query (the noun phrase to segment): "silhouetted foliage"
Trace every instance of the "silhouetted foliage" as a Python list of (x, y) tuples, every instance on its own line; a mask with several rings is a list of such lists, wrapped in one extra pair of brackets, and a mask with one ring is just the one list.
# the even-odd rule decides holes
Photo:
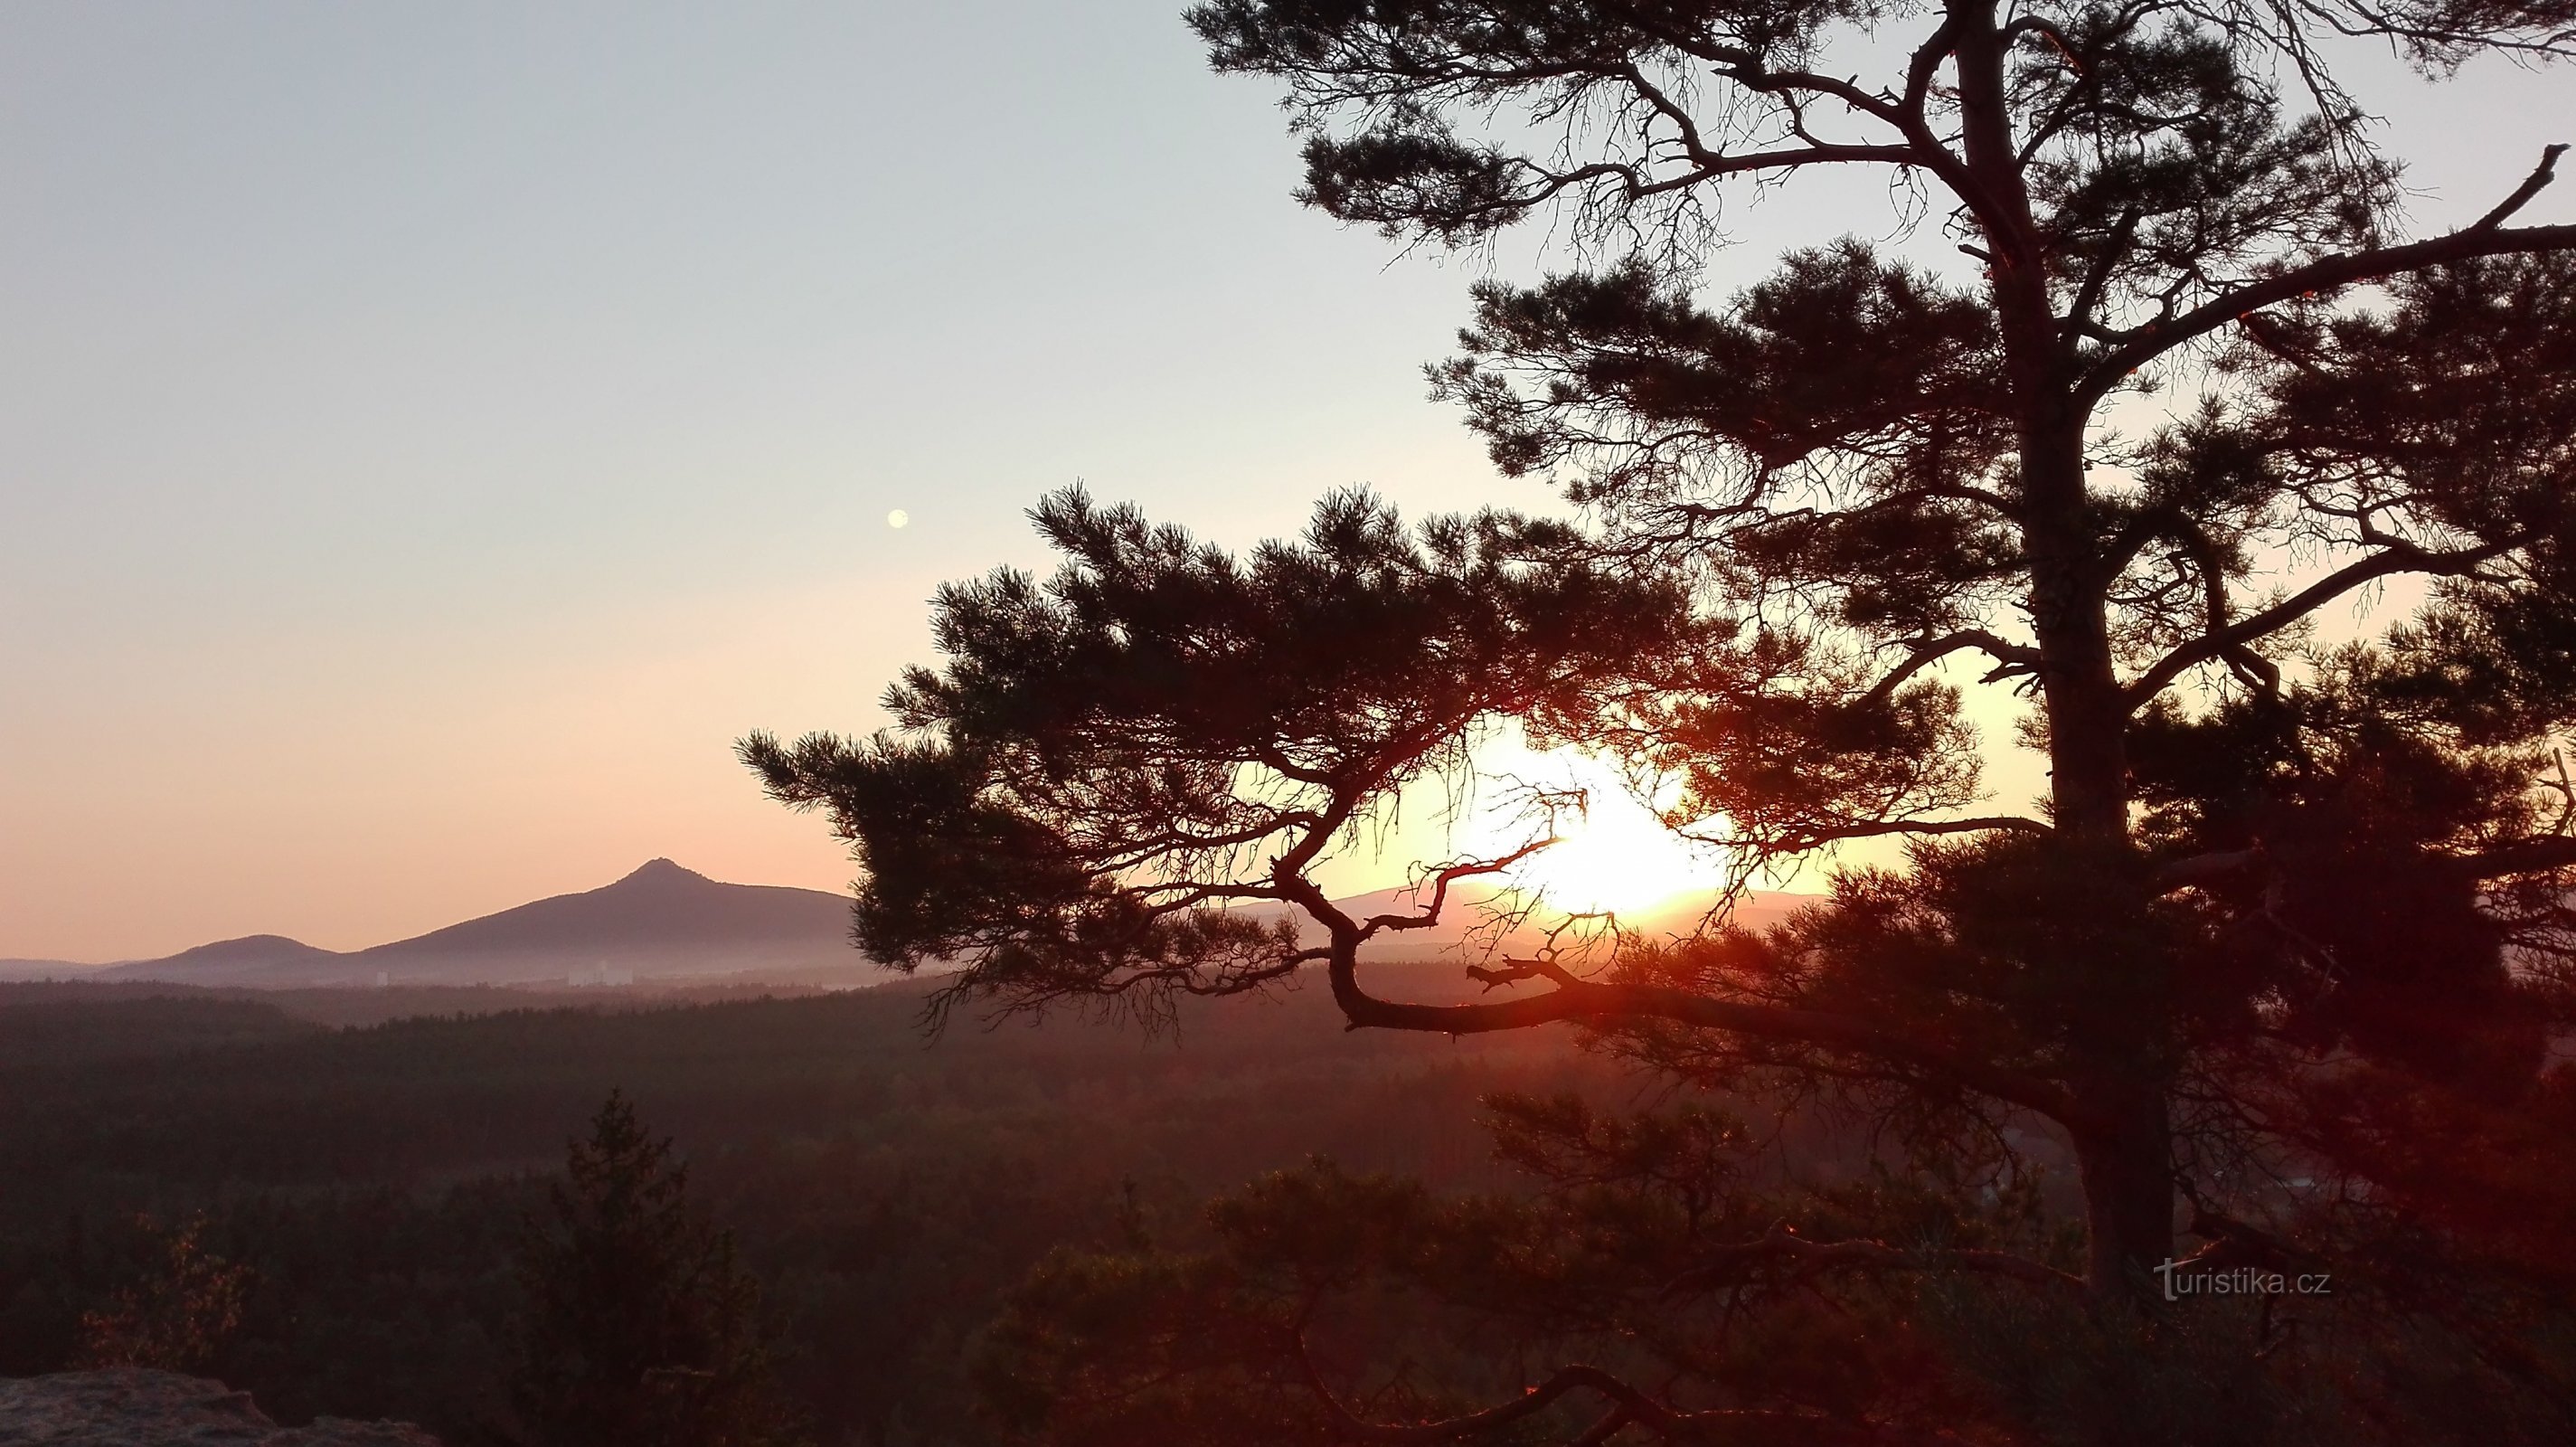
[[(1676, 1089), (1849, 1112), (1876, 1132), (1866, 1162), (1905, 1190), (1777, 1196), (1665, 1258), (1663, 1295), (1610, 1266), (1643, 1226), (1549, 1227), (1602, 1252), (1480, 1298), (1419, 1266), (1484, 1230), (1389, 1186), (1322, 1177), (1260, 1188), (1202, 1256), (1060, 1261), (1019, 1310), (1020, 1424), (1070, 1442), (1141, 1431), (1150, 1398), (1211, 1440), (2002, 1440), (2553, 1440), (2576, 1427), (2562, 1224), (2576, 1216), (2563, 1156), (2576, 998), (2576, 801), (2558, 747), (2576, 716), (2576, 225), (2519, 224), (2565, 147), (2469, 225), (2408, 238), (2391, 159), (2336, 76), (2350, 37), (2397, 48), (2433, 75), (2486, 53), (2550, 62), (2576, 48), (2576, 10), (2552, 4), (1627, 4), (1222, 0), (1191, 12), (1217, 66), (1284, 84), (1315, 208), (1413, 244), (1471, 245), (1533, 218), (1559, 225), (1576, 265), (1531, 283), (1480, 283), (1458, 358), (1431, 371), (1506, 472), (1554, 480), (1585, 526), (1489, 514), (1403, 526), (1373, 500), (1329, 498), (1306, 536), (1234, 559), (1128, 510), (1061, 493), (1034, 514), (1066, 563), (1049, 583), (1007, 572), (937, 597), (938, 668), (907, 673), (877, 738), (747, 739), (743, 754), (781, 801), (827, 811), (859, 860), (858, 937), (881, 961), (959, 964), (950, 994), (1018, 1006), (1263, 990), (1315, 969), (1350, 1027), (1469, 1034), (1568, 1022)], [(1582, 967), (1551, 952), (1468, 967), (1491, 996), (1452, 1004), (1389, 985), (1385, 953), (1456, 906), (1451, 889), (1545, 847), (1576, 799), (1542, 799), (1523, 847), (1424, 865), (1410, 904), (1365, 917), (1333, 904), (1315, 868), (1366, 841), (1410, 784), (1472, 772), (1475, 742), (1505, 724), (1614, 758), (1677, 827), (1724, 852), (1731, 884), (1816, 859), (1834, 872), (1831, 901), (1764, 935), (1713, 925)], [(1883, 171), (1909, 224), (1937, 223), (1970, 264), (1821, 236), (1730, 296), (1711, 285), (1721, 205), (1812, 166)], [(1330, 1347), (1322, 1297), (1402, 1288), (1464, 1313), (1450, 1356)], [(2240, 1267), (2331, 1275), (2338, 1296), (2231, 1313), (2158, 1298), (2160, 1280)], [(1982, 814), (1980, 714), (2015, 709), (2049, 780), (2031, 811)], [(2425, 593), (2329, 642), (2329, 620), (2395, 579)], [(1297, 1191), (1300, 1257), (1246, 1226)], [(2492, 1406), (2472, 1423), (2441, 1403), (2473, 1378)], [(1904, 841), (1901, 864), (1833, 852), (1867, 838)], [(1749, 1261), (1797, 1288), (1747, 1293)]]
[(708, 1223), (687, 1198), (687, 1166), (672, 1162), (670, 1142), (650, 1136), (621, 1092), (612, 1092), (567, 1156), (567, 1179), (551, 1189), (549, 1218), (531, 1221), (519, 1269), (526, 1305), (511, 1395), (517, 1415), (546, 1447), (762, 1447), (801, 1440), (776, 1392), (757, 1287), (741, 1268), (732, 1236)]
[(147, 1215), (134, 1221), (147, 1255), (141, 1280), (118, 1290), (106, 1306), (81, 1314), (74, 1362), (85, 1367), (140, 1367), (179, 1372), (200, 1372), (220, 1354), (241, 1324), (244, 1298), (252, 1273), (205, 1249), (206, 1218), (195, 1215), (174, 1229), (163, 1229)]
[(1666, 656), (1700, 638), (1681, 588), (1567, 555), (1564, 529), (1498, 516), (1442, 519), (1413, 531), (1364, 494), (1339, 493), (1321, 506), (1304, 540), (1264, 547), (1244, 562), (1073, 489), (1048, 500), (1033, 516), (1070, 563), (1046, 585), (1014, 572), (940, 590), (938, 634), (956, 663), (943, 674), (914, 669), (888, 693), (888, 705), (910, 730), (940, 732), (939, 743), (751, 740), (744, 751), (783, 799), (832, 805), (853, 838), (907, 838), (907, 847), (874, 852), (857, 928), (876, 958), (909, 966), (955, 954), (1011, 976), (1015, 999), (1118, 996), (1158, 1010), (1171, 992), (1230, 991), (1284, 978), (1324, 952), (1302, 949), (1286, 918), (1204, 908), (1223, 901), (1288, 901), (1269, 883), (1224, 877), (1287, 832), (1321, 844), (1352, 823), (1361, 794), (1387, 791), (1460, 759), (1476, 721), (1507, 714), (1540, 729), (1605, 707), (1597, 692), (1623, 659)]

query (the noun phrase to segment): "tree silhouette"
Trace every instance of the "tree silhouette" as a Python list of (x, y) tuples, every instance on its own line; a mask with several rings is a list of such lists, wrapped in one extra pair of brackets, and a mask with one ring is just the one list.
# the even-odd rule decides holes
[(590, 1123), (590, 1137), (569, 1146), (566, 1180), (552, 1188), (550, 1220), (531, 1220), (519, 1264), (526, 1305), (511, 1388), (512, 1404), (533, 1441), (548, 1447), (764, 1447), (801, 1440), (775, 1393), (768, 1345), (761, 1335), (757, 1288), (736, 1262), (732, 1240), (689, 1206), (686, 1167), (670, 1162), (670, 1142), (650, 1136), (621, 1092), (613, 1092)]
[(116, 1292), (107, 1307), (82, 1313), (77, 1325), (76, 1363), (85, 1367), (141, 1367), (180, 1372), (201, 1372), (213, 1365), (241, 1324), (244, 1298), (253, 1278), (250, 1270), (206, 1249), (206, 1219), (199, 1213), (172, 1229), (163, 1229), (147, 1214), (134, 1220), (149, 1258), (142, 1281)]
[[(2436, 76), (2484, 52), (2553, 61), (2576, 44), (2566, 3), (1670, 4), (1231, 0), (1191, 12), (1219, 68), (1281, 80), (1306, 150), (1306, 203), (1409, 242), (1471, 246), (1532, 217), (1562, 222), (1585, 264), (1532, 285), (1482, 283), (1459, 357), (1432, 372), (1506, 470), (1558, 479), (1592, 531), (1493, 515), (1404, 527), (1364, 497), (1328, 499), (1306, 538), (1235, 559), (1074, 492), (1034, 514), (1067, 563), (1048, 584), (1008, 571), (938, 596), (939, 669), (911, 671), (888, 695), (901, 730), (872, 740), (751, 738), (744, 754), (782, 801), (828, 808), (863, 864), (857, 934), (880, 960), (960, 962), (955, 991), (1017, 1003), (1252, 990), (1319, 966), (1351, 1026), (1467, 1033), (1565, 1022), (1695, 1085), (1839, 1099), (1974, 1195), (2062, 1152), (2080, 1184), (2076, 1248), (1945, 1247), (1891, 1216), (1705, 1244), (1682, 1296), (1792, 1276), (1992, 1280), (2106, 1309), (2155, 1293), (2159, 1267), (2328, 1261), (2474, 1360), (2567, 1404), (2565, 1367), (2533, 1356), (2568, 1274), (2570, 1082), (2547, 1043), (2568, 1026), (2576, 798), (2556, 751), (2576, 698), (2576, 225), (2517, 224), (2566, 147), (2466, 227), (2405, 237), (2394, 163), (2335, 74), (2352, 38), (2393, 46)], [(1422, 1004), (1373, 991), (1368, 964), (1518, 852), (1429, 867), (1412, 909), (1355, 916), (1316, 886), (1314, 866), (1366, 835), (1409, 781), (1456, 767), (1498, 719), (1618, 758), (1664, 791), (1668, 823), (1731, 854), (1735, 881), (1856, 839), (1907, 839), (1907, 867), (1840, 872), (1831, 903), (1763, 937), (1722, 928), (1580, 971), (1550, 953), (1470, 970), (1498, 999)], [(1828, 165), (1886, 171), (1904, 208), (1946, 229), (1969, 264), (1944, 271), (1826, 237), (1730, 298), (1702, 285), (1723, 202), (1753, 186)], [(2004, 693), (2049, 771), (2030, 814), (1985, 814), (1969, 688)], [(1687, 1434), (1697, 1409), (1578, 1373), (1550, 1389), (1609, 1401), (1607, 1427)], [(2346, 644), (2321, 635), (2394, 581), (2421, 587), (2422, 605)], [(1867, 1405), (1778, 1402), (1817, 1431), (1858, 1429)]]

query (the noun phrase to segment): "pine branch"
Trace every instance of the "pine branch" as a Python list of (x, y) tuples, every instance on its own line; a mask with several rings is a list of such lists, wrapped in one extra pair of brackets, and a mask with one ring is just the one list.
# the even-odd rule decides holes
[(2098, 1124), (2058, 1082), (2008, 1068), (1846, 1014), (1720, 999), (1669, 988), (1582, 980), (1559, 972), (1545, 993), (1508, 1001), (1445, 1005), (1390, 1001), (1368, 994), (1357, 981), (1356, 942), (1336, 948), (1327, 972), (1348, 1029), (1376, 1028), (1459, 1035), (1526, 1029), (1553, 1023), (1659, 1019), (1692, 1026), (1865, 1056), (2032, 1110), (2080, 1132)]
[(2554, 147), (2542, 165), (2508, 201), (2471, 226), (2441, 236), (2403, 245), (2326, 257), (2230, 291), (2188, 312), (2147, 324), (2099, 357), (2075, 387), (2073, 401), (2086, 408), (2098, 402), (2136, 369), (2179, 346), (2275, 304), (2303, 296), (2484, 257), (2576, 250), (2576, 225), (2503, 228), (2498, 225), (2550, 181), (2558, 147)]
[[(2143, 707), (2190, 668), (2227, 656), (2294, 623), (2354, 589), (2381, 578), (2410, 573), (2434, 576), (2459, 576), (2532, 540), (2526, 533), (2474, 547), (2437, 552), (2404, 542), (2354, 561), (2272, 607), (2208, 632), (2174, 649), (2123, 689), (2129, 711)], [(2571, 244), (2576, 244), (2576, 227), (2571, 227)]]

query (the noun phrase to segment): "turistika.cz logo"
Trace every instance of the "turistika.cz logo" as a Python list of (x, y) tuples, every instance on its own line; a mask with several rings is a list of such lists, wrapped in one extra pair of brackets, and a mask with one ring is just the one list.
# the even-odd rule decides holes
[(2191, 1263), (2168, 1260), (2154, 1269), (2162, 1281), (2164, 1300), (2171, 1302), (2187, 1297), (2212, 1296), (2269, 1296), (2292, 1295), (2314, 1296), (2332, 1294), (2330, 1272), (2289, 1274), (2245, 1267), (2214, 1271), (2194, 1268)]

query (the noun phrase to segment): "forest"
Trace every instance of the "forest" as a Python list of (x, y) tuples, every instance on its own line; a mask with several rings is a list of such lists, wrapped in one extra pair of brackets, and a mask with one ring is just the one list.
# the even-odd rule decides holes
[(1404, 1169), (1461, 1188), (1507, 1179), (1476, 1119), (1483, 1095), (1618, 1087), (1564, 1038), (1471, 1042), (1345, 1035), (1329, 1026), (1320, 994), (1211, 1004), (1163, 1034), (1067, 1012), (1043, 1023), (955, 1021), (934, 1041), (923, 1034), (927, 984), (830, 995), (554, 1009), (508, 1008), (515, 991), (436, 992), (446, 1012), (334, 1026), (292, 1012), (422, 1009), (364, 991), (210, 993), (173, 986), (0, 985), (0, 1375), (58, 1370), (73, 1357), (78, 1319), (155, 1266), (135, 1217), (170, 1225), (203, 1214), (205, 1250), (251, 1272), (240, 1325), (198, 1369), (254, 1394), (282, 1422), (320, 1414), (416, 1420), (461, 1445), (499, 1428), (524, 1223), (602, 1098), (620, 1088), (690, 1162), (692, 1199), (736, 1239), (781, 1342), (784, 1391), (824, 1442), (917, 1444), (997, 1441), (972, 1379), (981, 1340), (1007, 1296), (1053, 1250), (1195, 1240), (1204, 1197), (1321, 1154), (1355, 1171)]

